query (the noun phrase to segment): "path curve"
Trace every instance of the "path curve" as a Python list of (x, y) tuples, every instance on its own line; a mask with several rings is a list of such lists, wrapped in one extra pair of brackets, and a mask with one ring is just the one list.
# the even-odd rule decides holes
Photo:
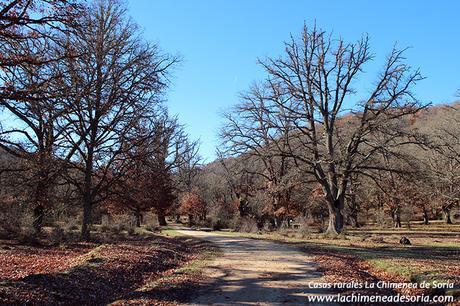
[(324, 289), (316, 289), (310, 288), (309, 284), (325, 282), (317, 270), (317, 266), (311, 257), (293, 247), (270, 241), (238, 237), (227, 236), (214, 232), (210, 232), (190, 230), (178, 230), (183, 234), (210, 241), (214, 243), (221, 248), (224, 254), (211, 263), (205, 270), (206, 275), (210, 276), (211, 282), (205, 289), (199, 292), (196, 298), (192, 300), (191, 305), (335, 305), (333, 304), (307, 303), (307, 295), (324, 295), (332, 294)]

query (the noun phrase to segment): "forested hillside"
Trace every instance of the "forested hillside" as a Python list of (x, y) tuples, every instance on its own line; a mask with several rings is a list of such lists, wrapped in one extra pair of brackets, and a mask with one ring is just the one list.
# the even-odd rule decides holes
[[(460, 174), (458, 154), (459, 146), (458, 142), (460, 113), (459, 103), (430, 105), (416, 114), (403, 119), (397, 119), (389, 129), (397, 125), (400, 130), (392, 129), (389, 133), (406, 133), (407, 137), (401, 145), (392, 147), (391, 153), (385, 154), (377, 150), (368, 169), (356, 172), (351, 176), (343, 210), (346, 227), (357, 227), (368, 224), (377, 224), (381, 226), (398, 227), (416, 220), (426, 222), (442, 219), (449, 224), (458, 216), (458, 181)], [(324, 231), (327, 227), (328, 217), (328, 208), (323, 197), (323, 189), (312, 174), (306, 173), (296, 163), (294, 158), (283, 157), (274, 145), (265, 147), (260, 137), (259, 146), (235, 157), (224, 157), (205, 166), (200, 173), (197, 191), (207, 204), (208, 215), (212, 224), (219, 227), (235, 227), (246, 226), (250, 230), (274, 229), (294, 223), (308, 223)], [(340, 119), (340, 125), (355, 125), (354, 115), (349, 114)], [(389, 135), (386, 141), (391, 142), (396, 140)], [(370, 145), (367, 150), (375, 150)]]

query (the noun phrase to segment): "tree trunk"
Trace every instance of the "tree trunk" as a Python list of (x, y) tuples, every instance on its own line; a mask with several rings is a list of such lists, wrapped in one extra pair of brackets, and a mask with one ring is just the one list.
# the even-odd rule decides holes
[(49, 174), (44, 165), (43, 158), (44, 157), (40, 157), (38, 168), (39, 168), (38, 175), (38, 180), (36, 185), (35, 194), (35, 206), (33, 210), (34, 219), (32, 224), (35, 231), (38, 234), (41, 230), (43, 225), (43, 221), (45, 213), (45, 210), (48, 206), (48, 182)]
[(92, 220), (92, 214), (93, 194), (92, 185), (93, 163), (93, 151), (90, 147), (87, 154), (88, 158), (86, 162), (85, 173), (84, 189), (83, 200), (83, 216), (81, 232), (81, 238), (85, 241), (90, 241), (90, 227)]
[(275, 218), (277, 229), (280, 229), (283, 225), (283, 223), (285, 219), (283, 216), (277, 216), (279, 217), (275, 217)]
[[(347, 217), (349, 223), (353, 228), (357, 228), (359, 227), (358, 216), (359, 207), (358, 203), (356, 199), (357, 198), (355, 190), (355, 186), (352, 182), (350, 185), (349, 193), (349, 197), (345, 199), (347, 206), (349, 209), (349, 213)], [(352, 178), (350, 178), (351, 182)]]
[(429, 223), (429, 218), (427, 210), (424, 206), (423, 209), (423, 224), (428, 225)]
[(44, 204), (46, 200), (47, 196), (46, 188), (47, 188), (46, 184), (44, 181), (43, 174), (41, 170), (39, 176), (39, 182), (38, 180), (35, 192), (35, 206), (33, 212), (34, 217), (33, 224), (34, 229), (36, 233), (38, 233), (42, 230), (45, 209), (45, 205)]
[(90, 226), (91, 222), (92, 204), (91, 195), (87, 196), (86, 194), (85, 196), (83, 206), (83, 219), (81, 233), (81, 238), (85, 241), (89, 241), (90, 239)]
[(166, 219), (164, 213), (161, 212), (157, 214), (158, 220), (160, 226), (166, 226), (167, 224)]
[(270, 226), (270, 230), (272, 230), (276, 229), (276, 222), (275, 218), (269, 218)]
[(329, 204), (329, 214), (328, 227), (326, 231), (326, 234), (330, 234), (335, 235), (342, 233), (344, 228), (344, 219), (342, 210), (343, 206), (343, 199), (339, 199), (334, 201), (334, 202)]
[(395, 211), (394, 218), (394, 227), (396, 228), (400, 228), (402, 227), (400, 215), (399, 210), (396, 213)]
[(444, 218), (447, 224), (452, 224), (451, 215), (451, 210), (449, 209), (443, 209), (444, 214)]
[(41, 230), (43, 224), (44, 212), (44, 207), (39, 203), (38, 202), (33, 211), (34, 218), (33, 222), (33, 226), (36, 233), (39, 233)]
[(358, 220), (358, 216), (357, 212), (353, 212), (349, 215), (349, 219), (350, 225), (354, 228), (359, 228), (360, 226)]
[(143, 217), (140, 211), (138, 210), (136, 210), (135, 213), (136, 223), (136, 227), (141, 227), (142, 221), (143, 218), (141, 217)]
[(392, 211), (392, 216), (394, 227), (395, 228), (400, 228), (402, 227), (401, 220), (400, 209), (401, 208), (397, 207), (393, 210)]
[(263, 230), (263, 229), (265, 225), (265, 221), (266, 221), (264, 217), (260, 217), (262, 218), (256, 218), (257, 229), (260, 231)]
[(238, 197), (238, 208), (240, 217), (245, 217), (247, 213), (246, 209), (247, 203), (247, 201), (241, 197), (239, 195)]

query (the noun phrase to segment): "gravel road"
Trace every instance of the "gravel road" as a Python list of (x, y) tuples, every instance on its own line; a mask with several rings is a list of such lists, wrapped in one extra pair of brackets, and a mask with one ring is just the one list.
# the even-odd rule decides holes
[(325, 289), (318, 289), (310, 288), (312, 284), (324, 282), (312, 258), (294, 247), (264, 240), (227, 236), (214, 232), (210, 232), (190, 230), (179, 230), (184, 234), (211, 241), (220, 247), (224, 254), (218, 258), (206, 268), (205, 273), (210, 276), (210, 284), (198, 293), (196, 297), (189, 305), (336, 305), (332, 304), (307, 303), (307, 295), (324, 295), (332, 294)]

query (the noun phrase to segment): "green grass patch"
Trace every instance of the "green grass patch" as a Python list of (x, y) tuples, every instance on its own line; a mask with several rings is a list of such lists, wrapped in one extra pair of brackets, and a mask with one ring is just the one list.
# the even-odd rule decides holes
[(204, 250), (196, 260), (194, 260), (177, 270), (176, 273), (189, 274), (200, 274), (205, 267), (216, 258), (223, 255), (223, 253), (218, 247), (210, 245)]
[(166, 228), (162, 228), (160, 232), (162, 233), (160, 234), (170, 237), (184, 237), (184, 235), (173, 228), (165, 227)]

